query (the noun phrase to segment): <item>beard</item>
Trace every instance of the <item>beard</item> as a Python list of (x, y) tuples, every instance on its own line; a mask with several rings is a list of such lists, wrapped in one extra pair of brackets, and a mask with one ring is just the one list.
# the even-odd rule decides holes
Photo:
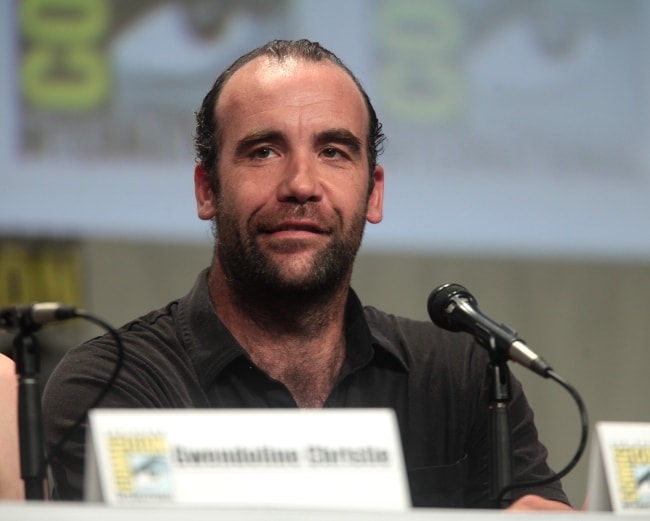
[[(335, 225), (328, 227), (330, 239), (326, 245), (314, 251), (308, 259), (300, 259), (299, 266), (289, 266), (270, 253), (286, 253), (297, 248), (301, 248), (300, 241), (287, 241), (269, 248), (263, 250), (256, 238), (261, 233), (252, 216), (244, 225), (240, 225), (235, 212), (230, 211), (223, 201), (218, 201), (218, 211), (214, 221), (216, 248), (215, 254), (218, 258), (230, 285), (241, 294), (262, 296), (305, 298), (320, 298), (334, 293), (349, 282), (354, 261), (362, 240), (365, 224), (365, 208), (354, 215), (348, 229), (344, 228), (340, 215)], [(318, 212), (311, 204), (295, 207), (291, 212), (292, 217), (313, 217)]]

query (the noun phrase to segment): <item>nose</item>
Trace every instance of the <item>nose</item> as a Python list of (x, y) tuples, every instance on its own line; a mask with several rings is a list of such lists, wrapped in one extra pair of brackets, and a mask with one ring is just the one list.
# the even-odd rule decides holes
[(322, 197), (322, 186), (317, 171), (317, 165), (307, 157), (301, 155), (297, 155), (288, 162), (278, 189), (278, 199), (283, 202), (293, 202), (301, 204), (320, 201)]

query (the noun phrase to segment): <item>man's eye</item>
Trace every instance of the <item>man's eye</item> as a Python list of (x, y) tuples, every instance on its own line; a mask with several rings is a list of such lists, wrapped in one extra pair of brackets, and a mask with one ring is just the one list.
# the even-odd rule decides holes
[(336, 158), (341, 156), (341, 152), (337, 149), (332, 147), (328, 147), (323, 150), (323, 155), (328, 158)]
[(257, 149), (253, 152), (253, 157), (257, 158), (258, 159), (266, 159), (271, 157), (275, 154), (274, 153), (272, 149), (268, 147), (265, 147)]

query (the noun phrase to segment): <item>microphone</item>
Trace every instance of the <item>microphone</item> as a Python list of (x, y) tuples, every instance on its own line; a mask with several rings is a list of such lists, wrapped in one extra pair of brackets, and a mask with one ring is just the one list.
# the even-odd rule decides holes
[(36, 303), (28, 305), (19, 305), (0, 308), (0, 330), (6, 330), (14, 328), (37, 328), (48, 323), (65, 320), (77, 317), (77, 308), (53, 302), (47, 303)]
[(499, 354), (514, 361), (546, 378), (552, 369), (543, 359), (532, 351), (518, 336), (517, 332), (507, 326), (496, 322), (485, 315), (479, 310), (476, 299), (466, 288), (458, 284), (444, 284), (433, 290), (428, 299), (427, 307), (430, 318), (437, 325), (442, 328), (453, 332), (462, 331), (472, 334), (480, 344), (491, 352)]

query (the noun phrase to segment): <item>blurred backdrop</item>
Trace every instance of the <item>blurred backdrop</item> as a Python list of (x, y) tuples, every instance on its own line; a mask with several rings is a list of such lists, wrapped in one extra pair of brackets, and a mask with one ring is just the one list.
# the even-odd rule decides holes
[[(192, 182), (194, 113), (220, 71), (242, 53), (273, 38), (310, 38), (333, 50), (357, 74), (373, 100), (389, 140), (381, 161), (386, 170), (386, 205), (384, 223), (368, 227), (353, 283), (365, 302), (399, 314), (425, 319), (429, 291), (443, 282), (460, 282), (473, 292), (484, 312), (518, 330), (523, 339), (581, 392), (593, 420), (650, 421), (648, 370), (650, 366), (650, 96), (650, 3), (639, 0), (448, 0), (222, 0), (25, 0), (0, 3), (0, 305), (52, 300), (82, 306), (116, 326), (185, 292), (211, 257), (210, 227), (196, 218)], [(513, 367), (525, 384), (555, 469), (565, 466), (578, 442), (578, 412), (566, 393), (552, 383)], [(84, 324), (64, 323), (40, 331), (44, 380), (65, 349), (99, 332)], [(584, 500), (588, 462), (588, 455), (564, 482), (575, 506)], [(11, 352), (12, 334), (0, 332), (0, 348)]]

